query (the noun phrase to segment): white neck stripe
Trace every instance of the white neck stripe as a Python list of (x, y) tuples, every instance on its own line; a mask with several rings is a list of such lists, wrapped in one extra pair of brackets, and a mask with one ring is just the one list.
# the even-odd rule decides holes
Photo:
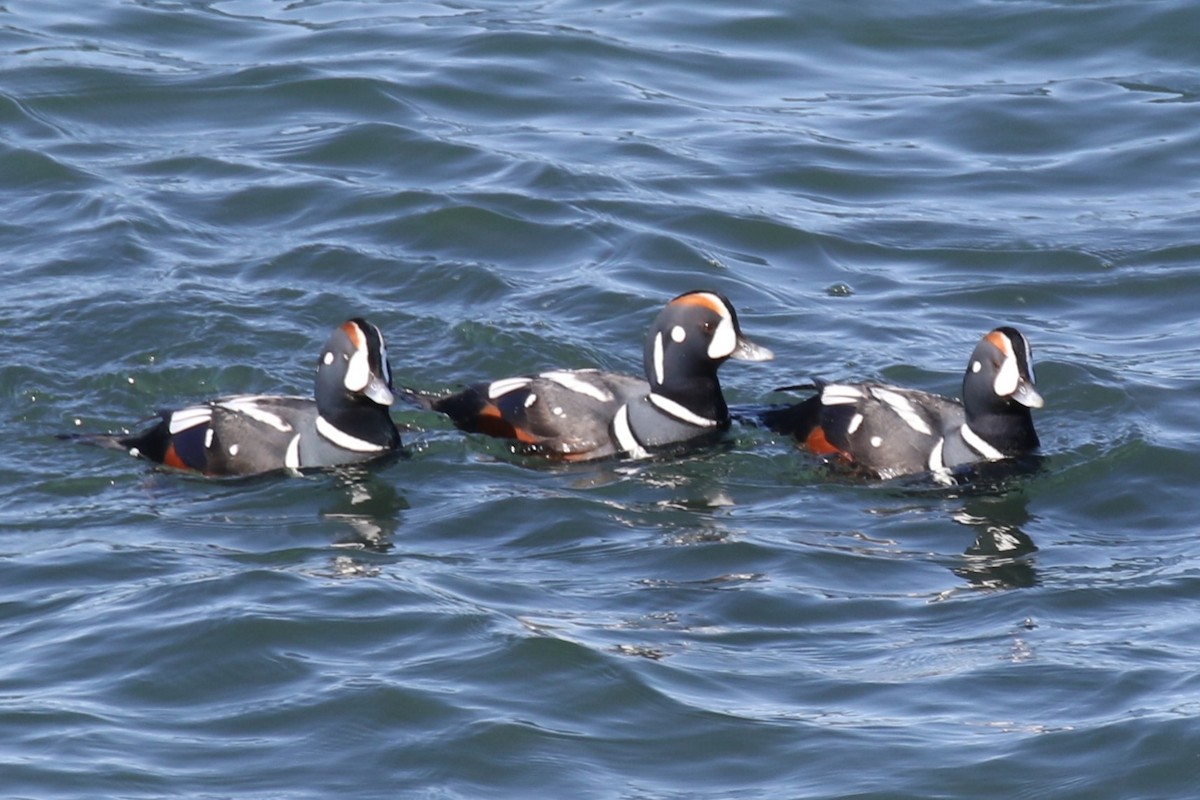
[(960, 430), (962, 436), (965, 442), (973, 449), (985, 458), (991, 460), (999, 460), (1005, 458), (1005, 455), (988, 443), (974, 431), (967, 424), (963, 424)]
[(358, 452), (381, 452), (386, 448), (382, 445), (377, 445), (355, 437), (337, 428), (322, 416), (317, 416), (316, 427), (319, 434), (337, 446), (347, 450)]
[(684, 422), (701, 427), (715, 427), (719, 424), (717, 420), (710, 419), (696, 414), (680, 404), (664, 396), (652, 392), (647, 396), (651, 403), (664, 412), (673, 417)]

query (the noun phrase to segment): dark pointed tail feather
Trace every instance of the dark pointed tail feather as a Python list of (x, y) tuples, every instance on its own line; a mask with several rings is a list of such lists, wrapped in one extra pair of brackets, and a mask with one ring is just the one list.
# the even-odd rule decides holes
[(400, 389), (400, 397), (412, 405), (425, 410), (436, 410), (435, 405), (440, 398), (438, 396), (425, 393), (410, 387), (402, 386)]
[(762, 424), (767, 428), (778, 433), (791, 436), (803, 441), (813, 429), (819, 426), (822, 407), (819, 393), (795, 404), (774, 406), (762, 415)]
[(54, 435), (58, 440), (71, 441), (82, 444), (116, 450), (125, 451), (129, 449), (130, 445), (129, 441), (131, 437), (122, 434), (100, 433), (62, 433)]

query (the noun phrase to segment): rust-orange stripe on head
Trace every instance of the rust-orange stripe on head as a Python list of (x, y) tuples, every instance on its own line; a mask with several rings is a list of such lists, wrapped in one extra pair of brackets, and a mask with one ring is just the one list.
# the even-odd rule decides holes
[(1004, 356), (1008, 357), (1012, 355), (1010, 344), (1007, 337), (1002, 333), (998, 331), (991, 331), (984, 338), (996, 347)]
[(366, 344), (365, 339), (361, 330), (358, 325), (351, 321), (347, 321), (341, 325), (341, 329), (349, 339), (355, 349), (363, 349)]
[(696, 305), (707, 309), (720, 316), (724, 316), (728, 314), (724, 304), (717, 296), (710, 292), (692, 292), (680, 296), (671, 301), (672, 305), (676, 304), (683, 305)]

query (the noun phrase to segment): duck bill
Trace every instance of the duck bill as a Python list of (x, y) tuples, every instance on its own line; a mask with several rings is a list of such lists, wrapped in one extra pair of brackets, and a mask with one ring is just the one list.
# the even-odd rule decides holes
[(1044, 404), (1044, 399), (1036, 389), (1032, 383), (1027, 380), (1023, 379), (1018, 382), (1017, 390), (1012, 394), (1012, 399), (1024, 406), (1033, 409), (1042, 408)]
[(745, 361), (768, 361), (774, 359), (774, 353), (769, 349), (765, 347), (754, 343), (743, 336), (739, 335), (737, 341), (737, 345), (729, 357), (733, 359)]
[(375, 403), (382, 406), (391, 406), (395, 401), (394, 395), (390, 387), (381, 379), (378, 376), (372, 375), (366, 386), (362, 391), (362, 394)]

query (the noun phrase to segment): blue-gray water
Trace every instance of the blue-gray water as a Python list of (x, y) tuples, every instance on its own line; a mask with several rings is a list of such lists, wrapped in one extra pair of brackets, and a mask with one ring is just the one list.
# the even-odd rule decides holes
[[(1180, 0), (845, 2), (444, 2), (9, 0), (0, 7), (0, 321), (0, 654), (0, 797), (79, 797), (1184, 798), (1200, 787), (1200, 539), (1197, 535), (1200, 238), (1200, 6)], [(737, 426), (723, 447), (678, 462), (539, 468), (415, 410), (398, 409), (410, 457), (353, 472), (215, 482), (159, 472), (127, 456), (56, 441), (54, 433), (122, 428), (163, 404), (239, 392), (307, 393), (320, 343), (343, 318), (363, 314), (386, 331), (397, 381), (431, 389), (552, 366), (639, 370), (642, 331), (666, 298), (695, 287), (718, 288), (737, 304), (745, 332), (778, 353), (772, 364), (727, 364), (722, 374), (729, 400), (750, 405), (803, 378), (880, 378), (953, 394), (974, 341), (994, 324), (1017, 324), (1033, 342), (1045, 408), (1036, 415), (1046, 458), (1037, 472), (960, 491), (860, 484), (830, 474), (769, 433)], [(988, 531), (1027, 536), (1039, 550), (1016, 561), (965, 554)]]

